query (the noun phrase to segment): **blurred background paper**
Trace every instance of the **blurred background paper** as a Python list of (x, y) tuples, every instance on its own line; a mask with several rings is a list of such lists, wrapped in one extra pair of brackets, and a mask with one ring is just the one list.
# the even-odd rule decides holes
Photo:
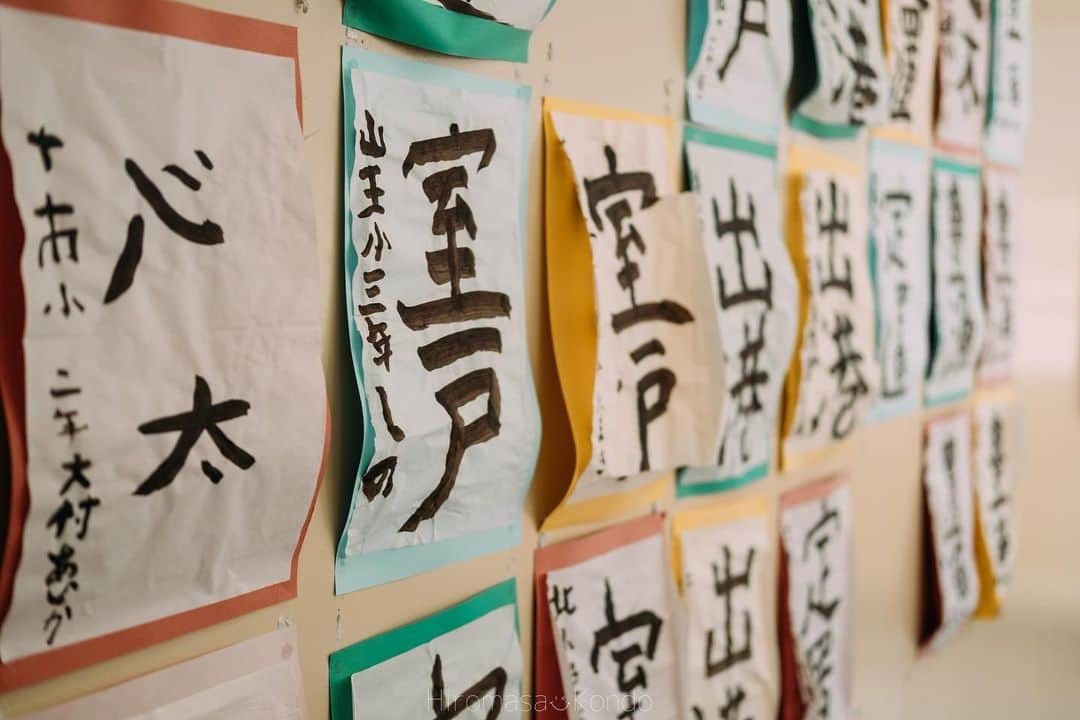
[(872, 413), (873, 420), (886, 420), (918, 409), (922, 406), (924, 376), (929, 353), (928, 328), (930, 309), (930, 245), (928, 217), (930, 202), (929, 180), (930, 174), (929, 156), (923, 148), (876, 140), (871, 145), (869, 176), (871, 261), (876, 303), (876, 355), (880, 368), (880, 392)]
[(792, 147), (789, 164), (787, 236), (800, 284), (803, 311), (796, 352), (787, 378), (785, 414), (783, 426), (782, 464), (785, 471), (820, 459), (850, 437), (863, 425), (878, 391), (879, 373), (875, 357), (874, 300), (869, 268), (866, 196), (857, 171), (833, 156)]
[(886, 63), (879, 2), (865, 2), (861, 0), (800, 0), (792, 5), (795, 9), (793, 31), (796, 74), (795, 93), (799, 98), (793, 106), (792, 127), (814, 135), (828, 138), (853, 137), (861, 126), (877, 127), (886, 121), (890, 89), (889, 69)]
[(971, 415), (965, 410), (934, 419), (927, 424), (924, 460), (924, 483), (928, 529), (927, 559), (932, 566), (924, 576), (927, 587), (921, 643), (932, 650), (938, 650), (965, 625), (977, 607), (980, 594), (980, 580), (975, 558), (976, 514), (972, 466)]
[(780, 133), (792, 63), (791, 32), (791, 10), (789, 2), (768, 2), (761, 0), (723, 3), (710, 0), (689, 0), (687, 76), (686, 82), (689, 119), (694, 122), (760, 139), (775, 139)]
[(885, 35), (890, 76), (890, 83), (886, 123), (873, 134), (878, 137), (921, 145), (928, 144), (933, 124), (933, 103), (938, 50), (940, 0), (884, 0), (883, 5), (885, 16)]
[(1017, 545), (1015, 511), (1017, 482), (1024, 459), (1021, 455), (1020, 429), (1021, 415), (1010, 391), (997, 391), (978, 398), (974, 406), (974, 477), (976, 501), (976, 558), (980, 575), (981, 594), (977, 613), (979, 617), (990, 618), (998, 614), (1012, 580), (1016, 561)]
[(938, 68), (936, 142), (947, 149), (975, 154), (982, 148), (984, 127), (987, 115), (987, 99), (989, 90), (991, 43), (991, 6), (998, 3), (967, 0), (941, 0), (941, 31)]
[(981, 270), (982, 225), (983, 221), (982, 187), (979, 167), (936, 157), (932, 166), (931, 235), (932, 300), (931, 363), (925, 389), (926, 406), (942, 405), (965, 399), (974, 387), (976, 365), (982, 350), (985, 331)]
[(988, 160), (1017, 166), (1022, 162), (1024, 154), (1024, 137), (1030, 123), (1032, 86), (1031, 81), (1031, 8), (1032, 0), (997, 0), (991, 3), (992, 13), (993, 51), (991, 55), (986, 152)]
[(983, 345), (979, 361), (978, 376), (980, 384), (1006, 381), (1012, 378), (1016, 343), (1021, 320), (1016, 313), (1016, 304), (1018, 255), (1022, 250), (1018, 242), (1023, 235), (1020, 175), (1018, 171), (1001, 166), (987, 165), (983, 171), (985, 212), (983, 229), (982, 270), (983, 293), (986, 325)]
[(781, 550), (778, 606), (779, 610), (778, 624), (782, 680), (780, 720), (848, 718), (852, 703), (855, 618), (852, 493), (845, 478), (830, 478), (789, 491), (780, 497)]
[(27, 716), (23, 720), (190, 720), (307, 720), (308, 714), (301, 681), (296, 631), (290, 628), (260, 636), (119, 685), (93, 695)]

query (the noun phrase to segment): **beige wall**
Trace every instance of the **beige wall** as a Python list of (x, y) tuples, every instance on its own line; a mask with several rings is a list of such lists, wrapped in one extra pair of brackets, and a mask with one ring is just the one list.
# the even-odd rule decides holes
[[(857, 560), (856, 718), (1063, 718), (1080, 716), (1080, 527), (1072, 520), (1080, 504), (1080, 395), (1077, 358), (1080, 299), (1080, 145), (1073, 139), (1080, 105), (1075, 74), (1080, 70), (1080, 1), (1032, 0), (1035, 6), (1035, 116), (1025, 177), (1025, 230), (1020, 272), (1021, 370), (1018, 385), (1028, 421), (1027, 463), (1019, 492), (1020, 546), (1016, 585), (1001, 621), (974, 625), (936, 657), (914, 660), (918, 605), (920, 416), (869, 429), (843, 460), (811, 472), (771, 478), (737, 494), (769, 494), (847, 466), (855, 489)], [(539, 96), (551, 94), (658, 114), (682, 114), (685, 10), (683, 0), (560, 0), (534, 40), (531, 64), (523, 66), (437, 57), (358, 34), (352, 41), (371, 49), (417, 57), (500, 78), (518, 79), (535, 87), (528, 249), (529, 336), (545, 425), (540, 465), (526, 511), (525, 535), (518, 549), (341, 598), (331, 595), (334, 548), (342, 520), (344, 486), (351, 486), (360, 437), (346, 432), (358, 426), (352, 375), (344, 339), (340, 206), (340, 46), (346, 39), (339, 0), (311, 0), (308, 15), (295, 13), (292, 0), (195, 0), (196, 4), (299, 26), (308, 159), (315, 205), (325, 313), (325, 364), (335, 422), (332, 457), (300, 561), (299, 599), (0, 698), (0, 709), (10, 715), (68, 699), (273, 629), (282, 617), (294, 623), (300, 634), (304, 681), (313, 718), (327, 718), (327, 655), (340, 647), (428, 614), (512, 574), (518, 577), (524, 647), (531, 653), (531, 558), (537, 519), (552, 508), (563, 488), (570, 461), (569, 438), (554, 373), (543, 294)]]

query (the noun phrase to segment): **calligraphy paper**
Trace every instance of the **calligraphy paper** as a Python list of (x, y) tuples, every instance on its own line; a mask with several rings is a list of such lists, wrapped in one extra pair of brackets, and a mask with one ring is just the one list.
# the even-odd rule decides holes
[(794, 147), (790, 156), (788, 235), (791, 254), (799, 281), (802, 307), (798, 343), (787, 378), (785, 416), (783, 426), (783, 463), (786, 469), (809, 462), (851, 436), (864, 422), (877, 393), (879, 373), (875, 359), (874, 304), (868, 264), (869, 256), (865, 197), (857, 170), (829, 156), (816, 154)]
[(966, 411), (940, 417), (927, 423), (923, 469), (927, 531), (926, 561), (931, 567), (924, 575), (926, 581), (921, 642), (924, 647), (933, 650), (939, 649), (967, 623), (977, 606), (980, 594), (979, 579), (974, 550), (975, 534), (975, 512), (972, 473), (971, 418)]
[(928, 331), (930, 304), (929, 180), (930, 174), (929, 157), (925, 150), (912, 146), (876, 141), (871, 144), (869, 180), (872, 266), (876, 298), (877, 358), (881, 373), (879, 397), (872, 413), (873, 420), (882, 420), (915, 410), (922, 405), (923, 385), (929, 351)]
[(342, 24), (370, 33), (437, 52), (472, 58), (527, 62), (531, 33), (555, 4), (555, 0), (394, 0), (390, 2), (372, 2), (365, 0), (345, 0)]
[(492, 587), (448, 609), (335, 652), (330, 657), (330, 699), (332, 720), (413, 720), (420, 717), (505, 719), (525, 717), (521, 695), (522, 657), (519, 641), (515, 581), (511, 579)]
[(112, 718), (116, 720), (184, 720), (220, 718), (231, 720), (306, 720), (308, 716), (301, 678), (296, 631), (291, 628), (267, 634), (144, 676), (86, 697), (27, 716), (23, 720), (68, 720), (72, 718)]
[[(296, 104), (296, 30), (163, 2), (142, 4), (136, 14), (128, 3), (106, 2), (75, 10), (70, 3), (36, 3), (34, 12), (0, 7), (0, 90), (4, 98), (3, 143), (12, 166), (14, 201), (22, 227), (10, 230), (22, 255), (3, 265), (26, 299), (22, 373), (6, 365), (4, 395), (16, 384), (26, 412), (7, 419), (26, 444), (16, 472), (13, 529), (22, 529), (21, 554), (0, 642), (0, 684), (8, 688), (72, 669), (295, 596), (296, 555), (315, 493), (326, 435), (313, 218)], [(7, 327), (6, 340), (19, 343), (21, 312)], [(159, 109), (152, 122), (144, 122), (148, 106)]]
[(545, 522), (545, 528), (616, 515), (637, 504), (655, 501), (663, 491), (663, 474), (679, 466), (711, 464), (718, 453), (723, 431), (723, 403), (712, 389), (723, 386), (724, 363), (694, 196), (675, 194), (670, 121), (545, 99), (545, 128), (548, 170), (546, 180), (548, 278), (556, 362), (574, 436), (577, 465), (567, 499)]
[(937, 157), (932, 169), (931, 246), (932, 289), (931, 362), (926, 386), (926, 404), (932, 406), (958, 401), (968, 396), (974, 383), (975, 369), (983, 344), (985, 320), (982, 299), (980, 259), (982, 216), (982, 189), (979, 168)]
[(782, 217), (777, 185), (775, 146), (709, 132), (691, 125), (686, 128), (686, 151), (690, 178), (699, 201), (713, 300), (718, 309), (726, 384), (718, 388), (725, 410), (723, 443), (712, 467), (688, 469), (679, 475), (679, 496), (730, 489), (767, 475), (774, 452), (775, 431), (786, 371), (791, 361), (798, 321), (798, 287), (782, 230)]
[(982, 272), (985, 319), (985, 337), (979, 362), (979, 380), (984, 383), (1006, 380), (1011, 376), (1016, 338), (1016, 261), (1021, 230), (1020, 218), (1022, 199), (1018, 172), (999, 166), (987, 166), (983, 174), (985, 206), (984, 244), (982, 250)]
[(974, 462), (976, 509), (976, 559), (979, 573), (981, 592), (977, 613), (981, 617), (997, 616), (1012, 579), (1016, 553), (1016, 530), (1013, 510), (1019, 462), (1019, 413), (1008, 392), (999, 392), (979, 399), (974, 405)]
[[(827, 137), (850, 137), (862, 126), (878, 126), (886, 121), (890, 90), (889, 69), (886, 62), (879, 3), (860, 0), (808, 0), (796, 4), (798, 11), (795, 27), (795, 45), (796, 67), (812, 68), (810, 91), (797, 102), (791, 127), (816, 135)], [(805, 84), (800, 80), (795, 87)]]
[[(574, 171), (555, 131), (553, 112), (571, 111), (597, 118), (611, 117), (633, 122), (655, 123), (670, 136), (673, 129), (671, 120), (602, 109), (545, 96), (543, 102), (544, 112), (545, 252), (548, 282), (548, 298), (554, 355), (573, 440), (575, 464), (569, 487), (561, 503), (545, 520), (542, 526), (544, 530), (618, 516), (661, 499), (666, 491), (666, 478), (658, 473), (629, 477), (616, 484), (605, 482), (582, 482), (586, 468), (592, 460), (593, 406), (597, 363), (598, 335), (595, 287), (591, 242), (578, 199)], [(674, 184), (674, 161), (667, 149), (665, 162), (670, 164), (667, 183)]]
[(576, 557), (573, 563), (548, 570), (546, 578), (548, 607), (568, 716), (573, 720), (615, 720), (629, 713), (640, 719), (666, 720), (680, 717), (672, 584), (664, 538), (658, 527), (652, 534), (624, 545), (584, 557)]
[(983, 0), (941, 0), (942, 11), (937, 85), (938, 89), (936, 141), (947, 149), (975, 153), (982, 147), (983, 130), (987, 115), (987, 98), (989, 89), (990, 27), (990, 2)]
[(775, 139), (779, 133), (792, 63), (791, 34), (791, 11), (789, 3), (772, 0), (745, 0), (729, 3), (718, 3), (707, 0), (691, 0), (689, 7), (687, 99), (690, 119), (695, 122), (761, 139)]
[(882, 129), (881, 136), (915, 143), (926, 144), (931, 134), (933, 119), (934, 86), (937, 56), (938, 36), (939, 0), (889, 0), (884, 5), (886, 9), (886, 39), (888, 62), (890, 70), (890, 91), (887, 106), (887, 123)]
[(768, 588), (775, 549), (767, 527), (767, 504), (763, 496), (738, 503), (706, 506), (675, 515), (672, 528), (686, 614), (682, 673), (687, 706), (694, 718), (755, 717), (776, 718), (779, 681), (773, 619), (765, 609), (773, 601)]
[(802, 487), (784, 494), (780, 501), (781, 546), (778, 625), (781, 663), (781, 720), (842, 720), (850, 715), (854, 629), (853, 520), (851, 490), (843, 478), (834, 478)]
[(343, 79), (346, 110), (346, 282), (352, 356), (364, 410), (364, 451), (354, 488), (348, 522), (338, 548), (336, 589), (340, 593), (397, 579), (442, 565), (517, 545), (520, 535), (520, 515), (535, 463), (539, 439), (539, 419), (525, 339), (523, 256), (529, 88), (345, 47), (343, 54)]
[(1019, 165), (1023, 157), (1024, 135), (1029, 125), (1031, 108), (1031, 0), (997, 0), (990, 5), (994, 14), (992, 25), (993, 49), (991, 55), (986, 152), (989, 159), (1000, 163)]
[(563, 681), (556, 649), (556, 635), (552, 628), (552, 612), (575, 612), (571, 593), (553, 594), (549, 587), (547, 575), (553, 570), (572, 566), (619, 548), (662, 533), (664, 528), (664, 516), (660, 514), (649, 514), (576, 539), (538, 548), (534, 558), (534, 586), (535, 598), (534, 629), (533, 690), (535, 720), (563, 720), (568, 717), (566, 696), (563, 691)]

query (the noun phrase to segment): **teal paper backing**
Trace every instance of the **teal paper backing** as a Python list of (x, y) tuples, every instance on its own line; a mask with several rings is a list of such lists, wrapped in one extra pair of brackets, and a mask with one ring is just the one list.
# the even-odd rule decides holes
[(346, 647), (330, 655), (329, 662), (331, 720), (353, 720), (351, 678), (353, 674), (363, 671), (427, 643), (435, 638), (458, 629), (502, 607), (513, 606), (516, 632), (520, 633), (515, 579), (508, 579), (456, 605), (412, 623)]
[[(353, 316), (352, 277), (359, 263), (351, 235), (351, 210), (349, 204), (349, 182), (355, 160), (355, 129), (351, 120), (355, 115), (355, 100), (350, 79), (351, 70), (360, 69), (400, 76), (414, 81), (440, 84), (473, 92), (520, 99), (524, 125), (522, 158), (528, 158), (530, 87), (520, 84), (495, 80), (442, 67), (343, 46), (342, 53), (343, 128), (344, 157), (343, 220), (345, 287), (347, 308), (349, 343), (363, 414), (363, 446), (361, 459), (349, 499), (349, 512), (338, 545), (335, 563), (335, 593), (339, 595), (412, 576), (454, 563), (505, 550), (520, 543), (520, 514), (527, 486), (523, 492), (513, 523), (507, 526), (461, 536), (448, 540), (345, 556), (347, 537), (363, 476), (374, 454), (374, 430), (371, 419), (371, 411), (365, 392), (362, 360), (363, 342)], [(524, 244), (528, 175), (523, 170), (521, 180), (520, 235)], [(537, 407), (529, 362), (527, 356), (523, 361), (533, 408)], [(538, 432), (530, 453), (535, 465), (540, 440)]]
[[(343, 24), (386, 38), (445, 54), (479, 59), (502, 60), (522, 63), (527, 62), (531, 31), (477, 17), (451, 11), (421, 0), (346, 0), (342, 15)], [(551, 10), (556, 0), (551, 0), (544, 16)]]

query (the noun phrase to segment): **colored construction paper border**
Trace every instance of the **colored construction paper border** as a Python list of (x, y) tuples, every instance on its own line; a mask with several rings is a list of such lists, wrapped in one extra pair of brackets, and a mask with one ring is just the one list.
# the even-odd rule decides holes
[[(870, 138), (870, 159), (880, 155), (899, 157), (916, 158), (925, 163), (927, 174), (925, 180), (930, 183), (930, 171), (929, 153), (926, 147), (894, 139), (908, 133), (899, 130), (896, 134), (890, 133), (875, 134)], [(919, 391), (906, 396), (886, 399), (881, 397), (876, 399), (867, 417), (867, 424), (885, 423), (921, 409), (923, 393), (922, 387), (924, 378), (920, 378)], [(869, 265), (875, 300), (875, 347), (880, 343), (880, 318), (878, 302), (880, 280), (877, 267), (878, 245), (872, 214), (868, 219), (869, 248), (870, 252)], [(925, 218), (929, 251), (930, 217)], [(871, 198), (874, 193), (868, 168), (868, 187)]]
[[(12, 458), (9, 519), (0, 584), (0, 610), (5, 616), (10, 606), (16, 570), (21, 553), (22, 531), (29, 509), (25, 415), (25, 373), (22, 349), (25, 309), (20, 263), (25, 235), (14, 200), (12, 171), (7, 153), (0, 142), (0, 234), (14, 239), (0, 247), (0, 301), (11, 310), (0, 316), (0, 387)], [(296, 94), (298, 119), (302, 124), (302, 113), (297, 31), (294, 27), (188, 6), (171, 0), (145, 0), (139, 3), (117, 0), (0, 0), (0, 6), (63, 17), (86, 22), (157, 34), (292, 59), (296, 69)], [(314, 492), (293, 553), (290, 577), (287, 581), (161, 619), (0, 665), (0, 691), (6, 692), (138, 650), (296, 597), (298, 560), (327, 463), (330, 435), (330, 415), (327, 407), (323, 455)]]
[[(937, 409), (965, 401), (971, 394), (975, 387), (978, 377), (978, 362), (973, 370), (971, 381), (964, 387), (943, 392), (932, 392), (929, 382), (924, 384), (924, 407), (928, 409)], [(980, 193), (982, 171), (979, 165), (949, 157), (934, 156), (931, 163), (931, 219), (933, 215), (933, 174), (939, 170), (959, 175), (980, 179)], [(939, 340), (939, 330), (936, 313), (930, 319), (931, 330), (927, 374), (927, 380), (933, 364)], [(937, 240), (931, 223), (931, 240), (930, 251), (932, 260)], [(933, 298), (931, 298), (931, 305), (933, 313)], [(982, 293), (980, 284), (979, 298)], [(980, 226), (983, 221), (980, 215)]]
[(685, 124), (684, 129), (684, 144), (696, 143), (760, 156), (775, 160), (779, 154), (775, 143), (749, 139), (724, 132), (720, 132), (693, 124)]
[(516, 580), (508, 579), (456, 605), (412, 623), (397, 628), (342, 649), (329, 656), (329, 672), (331, 717), (334, 720), (352, 720), (352, 676), (425, 644), (438, 637), (458, 629), (494, 611), (507, 606), (514, 606), (516, 631), (518, 623)]
[[(517, 507), (514, 521), (508, 525), (447, 540), (346, 556), (347, 534), (352, 522), (356, 500), (360, 496), (362, 478), (374, 455), (374, 432), (369, 401), (365, 394), (362, 358), (364, 344), (353, 315), (350, 311), (347, 315), (350, 352), (362, 409), (363, 423), (363, 444), (361, 461), (348, 499), (349, 511), (338, 545), (335, 563), (335, 591), (338, 595), (398, 580), (458, 562), (501, 551), (519, 545), (521, 536), (520, 520), (524, 498), (524, 492)], [(355, 116), (356, 104), (350, 75), (354, 69), (392, 75), (423, 83), (435, 83), (472, 92), (518, 99), (524, 125), (522, 158), (528, 158), (530, 87), (521, 84), (495, 80), (447, 68), (348, 47), (342, 47), (342, 62), (344, 182), (343, 226), (346, 308), (353, 308), (352, 277), (359, 262), (352, 238), (352, 213), (349, 203), (349, 181), (355, 161), (355, 128), (351, 120)], [(523, 244), (526, 237), (525, 225), (528, 173), (523, 171), (521, 177), (519, 228)], [(524, 377), (536, 407), (531, 367), (526, 355)], [(530, 453), (536, 459), (540, 440), (538, 433)]]
[(796, 113), (790, 120), (791, 128), (818, 138), (830, 140), (854, 139), (866, 126), (841, 125), (822, 122), (800, 113)]
[[(528, 61), (529, 40), (533, 31), (449, 10), (422, 0), (346, 0), (343, 10), (342, 23), (366, 32), (400, 42), (445, 54), (479, 59), (502, 60), (523, 63)], [(552, 0), (544, 14), (549, 13), (556, 0)]]
[(787, 554), (782, 528), (784, 511), (825, 497), (848, 483), (847, 475), (839, 474), (798, 487), (781, 494), (779, 501), (780, 515), (778, 519), (781, 529), (779, 536), (777, 614), (777, 636), (779, 647), (780, 701), (779, 720), (798, 720), (803, 717), (806, 707), (802, 700), (798, 677), (799, 663), (797, 658), (788, 600), (789, 584)]
[(767, 476), (770, 470), (770, 464), (766, 462), (751, 468), (736, 476), (728, 478), (702, 482), (687, 482), (683, 481), (684, 471), (680, 471), (677, 475), (676, 497), (679, 499), (733, 491), (753, 483)]

